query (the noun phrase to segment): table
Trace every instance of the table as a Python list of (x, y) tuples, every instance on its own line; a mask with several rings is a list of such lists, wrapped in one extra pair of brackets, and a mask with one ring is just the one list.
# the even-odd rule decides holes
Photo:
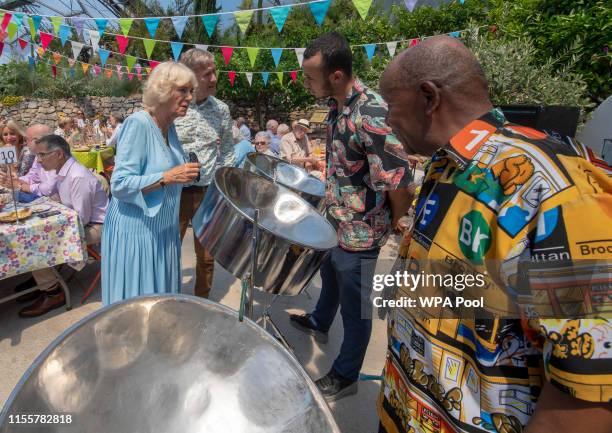
[(74, 158), (79, 162), (86, 167), (91, 169), (95, 169), (97, 173), (104, 173), (104, 166), (103, 161), (109, 159), (114, 155), (115, 151), (113, 147), (106, 147), (99, 150), (92, 149), (88, 151), (71, 151)]
[[(42, 219), (35, 215), (17, 223), (0, 223), (0, 279), (6, 278), (40, 269), (49, 268), (53, 269), (66, 295), (66, 307), (70, 309), (70, 298), (68, 288), (64, 280), (55, 269), (54, 266), (65, 263), (75, 267), (82, 266), (88, 258), (84, 230), (76, 212), (46, 197), (42, 197), (24, 206), (43, 205), (48, 206), (53, 210), (58, 210), (61, 214)], [(6, 302), (37, 289), (34, 288), (0, 299), (0, 303)]]

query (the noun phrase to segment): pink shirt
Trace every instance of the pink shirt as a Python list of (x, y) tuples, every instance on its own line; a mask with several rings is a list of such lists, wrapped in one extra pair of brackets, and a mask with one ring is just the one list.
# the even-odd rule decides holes
[(65, 163), (57, 173), (57, 187), (61, 203), (77, 211), (83, 225), (91, 223), (103, 223), (108, 205), (108, 197), (97, 178), (85, 167), (71, 157)]
[(37, 158), (34, 163), (26, 175), (19, 178), (22, 181), (28, 184), (31, 193), (40, 196), (51, 196), (57, 192), (56, 183), (57, 174), (55, 170), (45, 171)]

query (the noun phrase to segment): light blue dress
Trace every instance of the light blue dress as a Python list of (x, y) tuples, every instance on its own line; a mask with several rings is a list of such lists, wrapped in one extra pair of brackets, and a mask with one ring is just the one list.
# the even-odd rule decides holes
[(181, 286), (181, 245), (179, 233), (179, 210), (182, 185), (176, 184), (168, 185), (146, 194), (141, 193), (142, 188), (161, 180), (163, 172), (185, 162), (185, 157), (173, 124), (169, 129), (167, 146), (160, 130), (146, 111), (140, 111), (128, 117), (124, 123), (119, 134), (115, 166), (111, 181), (112, 196), (104, 223), (102, 241), (102, 300), (105, 305), (141, 295), (160, 293), (178, 293)]

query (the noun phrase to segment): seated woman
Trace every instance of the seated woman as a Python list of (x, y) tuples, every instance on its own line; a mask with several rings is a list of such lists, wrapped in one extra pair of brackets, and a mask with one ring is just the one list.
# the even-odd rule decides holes
[(262, 153), (267, 155), (277, 157), (274, 153), (270, 148), (271, 139), (269, 134), (265, 131), (259, 131), (256, 135), (253, 141), (253, 145), (255, 146), (255, 150), (259, 153)]
[[(17, 122), (13, 120), (8, 120), (2, 129), (2, 140), (6, 146), (14, 146), (15, 148), (17, 160), (13, 174), (19, 177), (24, 175), (29, 171), (33, 164), (36, 156), (30, 150), (26, 144), (25, 138), (26, 134), (22, 126)], [(6, 173), (6, 166), (0, 166), (0, 170)]]
[(102, 240), (102, 300), (105, 305), (141, 295), (161, 293), (179, 293), (181, 286), (181, 245), (179, 229), (179, 205), (183, 185), (194, 181), (200, 172), (200, 164), (187, 162), (173, 122), (177, 117), (186, 115), (197, 81), (192, 71), (184, 65), (170, 61), (158, 65), (149, 76), (144, 88), (142, 100), (145, 109), (128, 116), (119, 133), (115, 166), (111, 179), (112, 197), (104, 224)]

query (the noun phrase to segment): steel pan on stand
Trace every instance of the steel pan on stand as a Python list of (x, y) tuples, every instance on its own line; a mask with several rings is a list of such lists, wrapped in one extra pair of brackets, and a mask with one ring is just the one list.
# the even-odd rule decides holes
[[(85, 433), (119, 432), (142, 433), (335, 433), (339, 430), (327, 405), (314, 384), (294, 357), (263, 329), (249, 320), (239, 324), (234, 310), (204, 299), (183, 295), (163, 295), (136, 298), (111, 305), (95, 312), (66, 330), (36, 359), (20, 380), (0, 413), (0, 433), (19, 431), (46, 433)], [(21, 414), (57, 415), (56, 422), (21, 425), (14, 422), (15, 416)]]

